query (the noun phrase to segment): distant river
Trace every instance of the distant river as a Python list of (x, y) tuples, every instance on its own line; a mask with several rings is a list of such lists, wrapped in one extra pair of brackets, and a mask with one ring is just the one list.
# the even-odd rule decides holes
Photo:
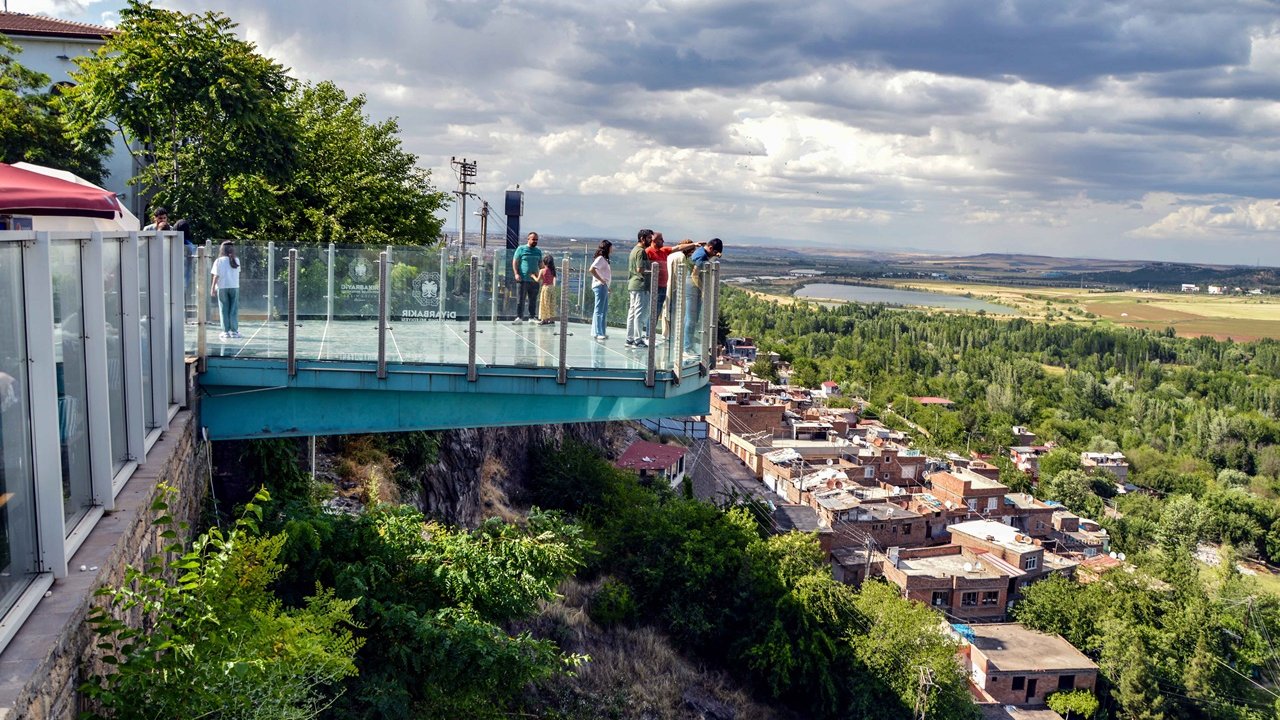
[(812, 283), (796, 289), (795, 296), (805, 298), (840, 300), (871, 304), (881, 304), (959, 309), (971, 311), (983, 310), (988, 313), (1007, 314), (1017, 314), (1013, 308), (976, 299), (940, 293), (898, 289), (875, 286), (823, 283)]

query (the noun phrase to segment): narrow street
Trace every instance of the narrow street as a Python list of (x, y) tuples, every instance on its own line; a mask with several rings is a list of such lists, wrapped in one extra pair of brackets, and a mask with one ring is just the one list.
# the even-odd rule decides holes
[(707, 440), (694, 442), (689, 451), (689, 470), (692, 478), (694, 494), (700, 499), (719, 503), (734, 492), (753, 497), (778, 505), (784, 502), (782, 498), (770, 490), (734, 455), (720, 444)]

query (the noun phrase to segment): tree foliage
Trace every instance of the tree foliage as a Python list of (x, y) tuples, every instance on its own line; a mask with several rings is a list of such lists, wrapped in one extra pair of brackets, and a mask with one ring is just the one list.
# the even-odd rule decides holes
[(120, 13), (119, 31), (92, 55), (76, 59), (75, 85), (66, 92), (70, 116), (82, 133), (107, 121), (116, 122), (131, 145), (137, 146), (141, 170), (136, 182), (153, 193), (154, 201), (197, 219), (216, 234), (234, 225), (239, 208), (289, 176), (295, 161), (291, 139), (295, 134), (295, 119), (285, 106), (292, 83), (282, 66), (257, 52), (254, 45), (235, 36), (235, 23), (220, 13), (187, 14), (132, 0)]
[[(129, 567), (122, 587), (102, 589), (96, 594), (106, 602), (94, 608), (87, 619), (98, 638), (106, 673), (81, 688), (95, 703), (97, 716), (108, 718), (218, 717), (223, 718), (316, 718), (336, 698), (340, 681), (357, 673), (353, 657), (363, 642), (354, 636), (353, 609), (359, 599), (339, 599), (334, 592), (312, 585), (297, 607), (286, 608), (269, 588), (284, 570), (278, 559), (286, 537), (257, 533), (267, 495), (262, 490), (229, 532), (213, 529), (197, 538), (188, 551), (181, 548), (163, 497), (151, 506), (165, 537), (174, 542), (140, 568)], [(143, 627), (122, 620), (136, 613), (147, 619)]]
[(50, 77), (22, 66), (18, 58), (20, 48), (0, 33), (0, 160), (9, 163), (23, 161), (70, 171), (96, 184), (102, 184), (106, 174), (104, 163), (110, 147), (110, 132), (100, 123), (88, 123), (73, 136), (60, 99), (61, 86), (50, 87)]
[(932, 668), (936, 683), (928, 703), (930, 717), (964, 719), (976, 714), (952, 641), (940, 631), (941, 615), (900, 597), (885, 585), (869, 584), (860, 593), (835, 581), (815, 536), (807, 534), (763, 535), (753, 513), (746, 507), (720, 508), (657, 488), (642, 487), (633, 474), (617, 470), (585, 446), (568, 443), (560, 449), (547, 448), (537, 453), (535, 498), (576, 513), (598, 547), (593, 570), (610, 573), (629, 588), (640, 617), (660, 625), (684, 649), (711, 663), (730, 669), (771, 698), (782, 701), (807, 717), (905, 717), (916, 702), (918, 667)]

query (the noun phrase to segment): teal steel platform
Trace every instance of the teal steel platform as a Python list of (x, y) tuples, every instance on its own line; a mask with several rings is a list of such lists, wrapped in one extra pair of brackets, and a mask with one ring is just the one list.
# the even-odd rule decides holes
[[(665, 320), (649, 332), (653, 348), (627, 346), (621, 324), (626, 294), (614, 292), (606, 339), (592, 335), (590, 305), (581, 269), (561, 264), (561, 278), (578, 279), (558, 293), (554, 323), (513, 322), (514, 292), (504, 270), (509, 266), (504, 248), (486, 258), (453, 257), (450, 250), (354, 249), (313, 253), (311, 278), (328, 276), (327, 286), (312, 286), (310, 298), (296, 288), (300, 256), (260, 247), (245, 251), (239, 337), (219, 337), (215, 305), (194, 300), (206, 296), (207, 256), (195, 258), (197, 280), (188, 304), (187, 352), (200, 359), (201, 420), (213, 440), (390, 432), (658, 418), (707, 414), (709, 405), (708, 368), (714, 350), (704, 339), (715, 336), (706, 318), (713, 317), (718, 266), (698, 291), (677, 268)], [(684, 323), (690, 293), (705, 311)], [(422, 303), (423, 282), (433, 294)], [(357, 272), (364, 283), (351, 282)]]

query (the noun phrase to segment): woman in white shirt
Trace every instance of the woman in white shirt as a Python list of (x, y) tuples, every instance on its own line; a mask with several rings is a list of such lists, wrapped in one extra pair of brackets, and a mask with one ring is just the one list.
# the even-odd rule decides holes
[(240, 266), (236, 257), (232, 241), (227, 240), (220, 244), (220, 252), (212, 267), (211, 295), (217, 298), (219, 303), (222, 329), (219, 337), (223, 339), (242, 337), (238, 331), (238, 297)]
[(600, 242), (593, 261), (589, 267), (589, 271), (592, 277), (592, 287), (594, 296), (593, 329), (593, 336), (598, 340), (606, 340), (606, 319), (608, 307), (609, 288), (611, 280), (610, 254), (612, 245), (611, 241), (605, 240)]

